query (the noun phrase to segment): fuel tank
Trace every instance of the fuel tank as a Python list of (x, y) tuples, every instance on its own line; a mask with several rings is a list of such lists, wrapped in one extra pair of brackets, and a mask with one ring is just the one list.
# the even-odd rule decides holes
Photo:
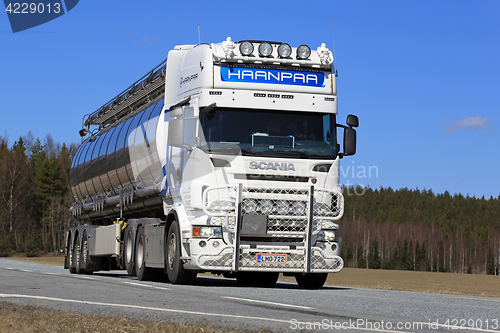
[(155, 100), (113, 124), (106, 127), (83, 142), (73, 159), (70, 174), (70, 183), (71, 189), (77, 203), (84, 205), (94, 201), (93, 211), (97, 210), (95, 204), (96, 198), (100, 199), (100, 211), (107, 205), (106, 199), (122, 195), (124, 190), (129, 190), (133, 195), (148, 196), (160, 194), (159, 184), (162, 176), (162, 169), (157, 148), (157, 124), (164, 119), (160, 117), (164, 103), (163, 96), (158, 96)]

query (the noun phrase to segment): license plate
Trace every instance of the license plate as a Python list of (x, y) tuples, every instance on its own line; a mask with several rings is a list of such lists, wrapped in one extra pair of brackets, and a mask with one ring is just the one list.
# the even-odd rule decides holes
[(256, 256), (256, 263), (259, 264), (270, 264), (285, 265), (287, 262), (287, 254), (271, 254), (257, 253)]

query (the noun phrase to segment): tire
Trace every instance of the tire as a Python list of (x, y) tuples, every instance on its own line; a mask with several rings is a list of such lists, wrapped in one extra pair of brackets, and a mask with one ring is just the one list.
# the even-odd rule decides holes
[(124, 253), (124, 257), (125, 265), (127, 272), (129, 276), (135, 276), (136, 274), (135, 255), (135, 241), (133, 231), (131, 227), (130, 227), (125, 230)]
[(237, 282), (242, 285), (251, 286), (260, 286), (264, 285), (269, 286), (275, 285), (279, 277), (279, 273), (271, 272), (264, 272), (260, 273), (254, 272), (238, 272), (236, 275)]
[(181, 254), (181, 247), (179, 227), (177, 221), (174, 221), (170, 226), (166, 239), (165, 246), (165, 268), (169, 281), (173, 284), (189, 284), (193, 282), (196, 278), (197, 274), (190, 271), (184, 269), (182, 261), (180, 258)]
[(67, 252), (68, 264), (69, 270), (71, 274), (75, 274), (76, 273), (75, 258), (74, 254), (75, 246), (74, 239), (72, 243), (71, 239), (72, 235), (70, 235), (68, 242), (68, 254)]
[(80, 260), (80, 264), (83, 270), (82, 274), (92, 274), (94, 270), (93, 263), (91, 258), (89, 254), (88, 241), (88, 233), (87, 229), (85, 229), (82, 238), (81, 243)]
[(100, 270), (101, 258), (95, 257), (90, 256), (90, 252), (89, 248), (88, 239), (89, 229), (86, 228), (83, 233), (83, 236), (81, 242), (81, 253), (80, 264), (83, 270), (82, 274), (93, 274), (94, 271)]
[(300, 288), (305, 289), (321, 289), (326, 281), (328, 274), (326, 273), (311, 273), (309, 274), (304, 274), (296, 275), (295, 277), (298, 284)]
[(75, 238), (74, 252), (74, 256), (76, 274), (84, 274), (86, 273), (83, 267), (82, 258), (82, 238), (80, 234), (79, 232)]
[(135, 267), (137, 279), (141, 281), (150, 280), (152, 275), (151, 268), (146, 267), (146, 239), (144, 233), (144, 228), (141, 224), (137, 229), (137, 233), (135, 247)]

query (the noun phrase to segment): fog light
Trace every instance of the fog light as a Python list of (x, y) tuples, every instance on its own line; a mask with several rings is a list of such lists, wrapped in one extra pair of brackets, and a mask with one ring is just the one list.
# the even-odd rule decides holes
[(278, 54), (280, 58), (286, 58), (290, 56), (292, 51), (292, 49), (289, 44), (283, 43), (285, 44), (281, 44), (278, 48)]
[(272, 211), (273, 206), (271, 201), (267, 199), (260, 201), (260, 209), (262, 213), (267, 215), (271, 213)]
[(243, 211), (248, 214), (253, 214), (256, 212), (257, 208), (257, 202), (253, 199), (245, 199), (243, 203)]
[(218, 248), (220, 246), (220, 242), (218, 241), (214, 241), (212, 244), (214, 248)]
[(332, 252), (336, 252), (338, 247), (337, 243), (332, 243), (331, 248)]
[(308, 46), (303, 44), (304, 45), (300, 45), (297, 49), (297, 58), (301, 60), (303, 60), (308, 59), (311, 54), (311, 50)]
[(258, 49), (260, 56), (265, 57), (269, 57), (272, 53), (272, 45), (269, 43), (265, 42), (260, 44)]
[(239, 47), (240, 53), (244, 56), (248, 56), (252, 54), (254, 49), (254, 47), (252, 43), (247, 41), (244, 42), (239, 45)]
[(294, 214), (295, 215), (300, 215), (304, 214), (306, 207), (305, 203), (300, 201), (295, 201), (292, 206), (292, 211)]
[(202, 240), (202, 241), (199, 242), (199, 246), (203, 248), (204, 247), (206, 246), (206, 242)]
[(277, 203), (276, 208), (277, 214), (281, 215), (285, 215), (287, 214), (289, 210), (289, 206), (287, 201), (283, 200), (281, 200)]

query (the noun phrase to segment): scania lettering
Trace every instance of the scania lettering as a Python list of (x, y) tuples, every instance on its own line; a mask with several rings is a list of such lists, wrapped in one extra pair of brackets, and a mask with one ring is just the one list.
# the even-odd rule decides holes
[[(221, 43), (177, 46), (169, 52), (166, 60), (97, 110), (84, 117), (81, 144), (74, 157), (71, 168), (70, 185), (75, 200), (71, 210), (79, 225), (70, 228), (66, 234), (65, 267), (75, 274), (89, 274), (100, 270), (123, 269), (140, 280), (164, 278), (175, 284), (189, 284), (202, 272), (234, 278), (241, 284), (275, 284), (280, 273), (294, 277), (301, 288), (321, 288), (329, 273), (339, 272), (345, 264), (339, 254), (338, 220), (343, 216), (344, 200), (339, 182), (339, 163), (343, 157), (355, 154), (358, 117), (347, 115), (347, 126), (337, 123), (338, 110), (336, 76), (331, 53), (323, 43), (315, 52), (305, 45), (293, 47), (286, 43), (246, 40), (235, 43), (229, 38)], [(343, 136), (343, 142), (337, 143), (337, 136)]]
[(251, 161), (250, 164), (250, 169), (256, 169), (267, 170), (271, 169), (272, 170), (291, 171), (295, 171), (295, 168), (293, 163), (282, 163), (274, 162), (276, 163), (270, 162), (261, 162)]

